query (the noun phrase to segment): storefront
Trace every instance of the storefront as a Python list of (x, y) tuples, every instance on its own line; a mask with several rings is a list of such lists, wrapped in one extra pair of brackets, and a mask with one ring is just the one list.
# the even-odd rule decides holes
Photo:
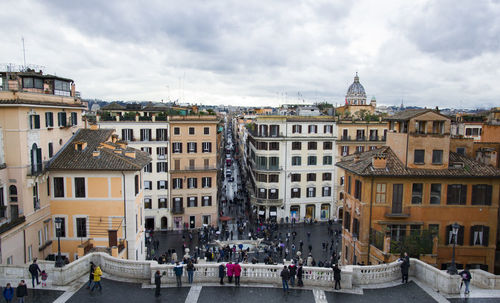
[(315, 210), (316, 206), (314, 205), (307, 205), (306, 208), (306, 212), (305, 217), (308, 219), (313, 219), (311, 220), (315, 219)]
[(328, 204), (323, 204), (321, 205), (320, 218), (322, 220), (329, 220), (330, 218), (330, 205)]
[(270, 207), (269, 216), (270, 220), (275, 221), (276, 221), (277, 217), (277, 207), (273, 206)]
[(290, 217), (293, 222), (294, 218), (296, 223), (297, 222), (300, 220), (300, 206), (296, 205), (290, 207)]

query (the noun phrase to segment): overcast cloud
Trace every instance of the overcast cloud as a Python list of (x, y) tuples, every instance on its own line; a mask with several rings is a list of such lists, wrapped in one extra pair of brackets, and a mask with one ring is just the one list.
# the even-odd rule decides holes
[(0, 63), (23, 64), (21, 36), (25, 38), (27, 63), (45, 66), (43, 71), (74, 79), (83, 97), (107, 100), (177, 100), (201, 104), (272, 105), (297, 101), (299, 93), (306, 102), (327, 101), (334, 104), (341, 104), (357, 70), (369, 98), (375, 95), (379, 104), (396, 105), (404, 101), (405, 105), (452, 107), (488, 107), (500, 105), (500, 0), (378, 1), (335, 1), (331, 0), (301, 1), (110, 1), (51, 1), (5, 0), (0, 2)]

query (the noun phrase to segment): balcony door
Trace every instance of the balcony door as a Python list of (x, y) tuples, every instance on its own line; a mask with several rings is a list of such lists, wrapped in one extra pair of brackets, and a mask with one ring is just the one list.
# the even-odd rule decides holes
[(394, 214), (398, 214), (402, 213), (403, 207), (402, 209), (403, 188), (403, 184), (393, 184), (393, 188), (392, 207), (392, 213)]

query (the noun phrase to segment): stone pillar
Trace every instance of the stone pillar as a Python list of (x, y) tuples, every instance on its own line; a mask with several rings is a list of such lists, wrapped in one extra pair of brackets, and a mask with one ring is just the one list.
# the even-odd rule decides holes
[(390, 252), (390, 241), (391, 239), (389, 234), (387, 233), (385, 234), (384, 235), (383, 250), (384, 254), (389, 254)]
[(120, 119), (120, 114), (118, 113), (117, 112), (115, 117), (116, 121), (118, 121), (119, 123)]
[(116, 258), (118, 258), (118, 248), (117, 246), (113, 246), (111, 249), (111, 255)]
[(433, 254), (437, 255), (438, 253), (438, 238), (439, 237), (435, 236), (433, 238), (433, 243), (432, 254)]
[(98, 114), (96, 114), (96, 122), (99, 122), (100, 120), (100, 115)]
[(135, 117), (135, 121), (138, 122), (139, 122), (139, 119), (140, 115), (138, 112)]
[(84, 247), (81, 245), (77, 247), (77, 250), (78, 258), (80, 258), (84, 256)]
[(156, 120), (156, 114), (152, 114), (152, 122), (155, 122)]

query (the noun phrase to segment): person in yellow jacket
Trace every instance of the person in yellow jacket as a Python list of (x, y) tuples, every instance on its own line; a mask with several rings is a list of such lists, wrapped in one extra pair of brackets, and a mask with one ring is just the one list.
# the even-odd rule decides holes
[(93, 287), (92, 285), (91, 292), (92, 292), (97, 285), (99, 287), (99, 291), (102, 291), (101, 281), (102, 271), (99, 266), (98, 264), (94, 270)]

